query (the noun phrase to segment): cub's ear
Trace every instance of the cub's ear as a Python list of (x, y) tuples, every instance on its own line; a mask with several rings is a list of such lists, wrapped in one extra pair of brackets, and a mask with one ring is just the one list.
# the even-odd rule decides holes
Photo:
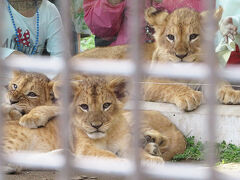
[(58, 99), (59, 99), (60, 95), (61, 84), (60, 81), (50, 81), (49, 86), (52, 86), (52, 90), (55, 98)]
[(163, 10), (158, 10), (153, 7), (151, 7), (145, 10), (145, 19), (150, 25), (155, 26), (161, 26), (165, 24), (167, 16), (169, 15), (168, 12), (167, 12)]
[(223, 12), (223, 10), (222, 6), (219, 6), (218, 10), (217, 8), (214, 15), (214, 16), (217, 22), (219, 22), (221, 20)]
[(111, 90), (115, 95), (117, 99), (123, 103), (125, 103), (127, 100), (128, 93), (127, 90), (127, 82), (125, 78), (116, 78), (112, 80), (111, 80), (109, 84), (109, 87)]
[[(55, 98), (58, 99), (60, 98), (61, 94), (62, 83), (58, 80), (59, 81), (56, 81), (52, 82), (52, 88)], [(70, 85), (72, 89), (72, 96), (77, 89), (78, 89), (79, 83), (76, 81), (72, 81), (71, 80)], [(51, 83), (50, 81), (49, 86)]]
[(23, 72), (19, 71), (13, 71), (13, 77), (15, 77), (19, 76), (23, 74)]
[[(219, 6), (218, 10), (217, 8), (214, 14), (214, 19), (218, 22), (221, 20), (222, 16), (223, 10), (222, 6)], [(200, 15), (203, 20), (209, 16), (209, 11), (204, 11), (200, 13)]]

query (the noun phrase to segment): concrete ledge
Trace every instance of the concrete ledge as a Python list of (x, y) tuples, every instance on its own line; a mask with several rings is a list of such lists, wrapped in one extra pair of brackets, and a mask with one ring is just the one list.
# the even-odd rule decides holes
[[(196, 140), (199, 140), (204, 142), (206, 141), (207, 133), (206, 123), (208, 119), (208, 112), (207, 105), (201, 105), (199, 108), (192, 112), (184, 112), (179, 110), (175, 105), (171, 104), (164, 103), (148, 102), (142, 102), (142, 109), (147, 110), (154, 110), (162, 112), (166, 116), (187, 136), (195, 136)], [(222, 142), (224, 139), (228, 143), (232, 143), (236, 145), (240, 145), (240, 105), (217, 105), (217, 123), (216, 127), (217, 135), (217, 142)], [(129, 109), (129, 103), (126, 108)]]

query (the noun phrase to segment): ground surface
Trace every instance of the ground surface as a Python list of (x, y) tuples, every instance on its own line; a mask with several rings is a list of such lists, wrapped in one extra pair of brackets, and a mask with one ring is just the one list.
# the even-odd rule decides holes
[[(59, 174), (55, 171), (24, 171), (19, 174), (6, 175), (6, 180), (53, 180), (57, 179), (58, 175)], [(98, 177), (98, 178), (95, 176), (75, 175), (72, 178), (72, 180), (114, 180), (123, 180), (122, 178), (106, 177)]]
[[(12, 175), (8, 175), (6, 176), (6, 180), (53, 180), (56, 178), (57, 180), (58, 174), (54, 171), (24, 171), (20, 173), (22, 174)], [(239, 175), (240, 177), (240, 164), (238, 163), (231, 163), (227, 164), (222, 164), (216, 167), (221, 172), (231, 175), (235, 175), (233, 176)], [(72, 180), (114, 180), (123, 180), (124, 178), (105, 177), (99, 177), (97, 178), (93, 176), (92, 176), (77, 175), (73, 176)]]

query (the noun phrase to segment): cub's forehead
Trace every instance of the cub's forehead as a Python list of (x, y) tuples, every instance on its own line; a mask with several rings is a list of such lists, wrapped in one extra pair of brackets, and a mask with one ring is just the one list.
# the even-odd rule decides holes
[(17, 75), (14, 75), (12, 79), (8, 85), (15, 84), (18, 86), (18, 89), (43, 89), (48, 85), (49, 81), (49, 79), (44, 75), (39, 74), (35, 73), (21, 73)]
[(89, 95), (94, 96), (100, 95), (107, 92), (107, 88), (108, 90), (106, 81), (102, 80), (88, 80), (86, 81), (82, 81), (79, 86), (81, 90)]
[(97, 100), (100, 100), (110, 99), (112, 98), (112, 94), (109, 89), (108, 86), (108, 85), (105, 79), (101, 79), (96, 78), (92, 79), (87, 79), (80, 82), (78, 88), (79, 86), (80, 91), (77, 93), (76, 94), (77, 99), (83, 100), (94, 101), (96, 104)]
[(196, 26), (200, 24), (200, 14), (194, 10), (193, 9), (185, 8), (181, 8), (176, 10), (168, 16), (168, 21), (167, 19), (168, 25), (183, 26)]
[(50, 81), (48, 77), (43, 74), (38, 73), (22, 72), (18, 72), (20, 73), (15, 73), (13, 76), (12, 81), (21, 81), (19, 82), (23, 81), (24, 83), (24, 81), (35, 82), (39, 82), (48, 83)]

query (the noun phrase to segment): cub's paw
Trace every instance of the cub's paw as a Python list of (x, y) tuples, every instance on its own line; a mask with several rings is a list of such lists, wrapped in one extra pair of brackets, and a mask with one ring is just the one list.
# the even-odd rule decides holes
[(45, 118), (43, 115), (34, 113), (30, 113), (25, 115), (19, 120), (19, 124), (24, 127), (31, 128), (37, 128), (45, 126), (45, 124), (46, 124), (48, 120), (46, 119)]
[(156, 156), (149, 154), (148, 153), (144, 151), (143, 154), (143, 160), (150, 162), (160, 163), (164, 163), (164, 161), (162, 157), (160, 156)]
[(15, 120), (13, 121), (17, 120), (16, 121), (20, 119), (22, 116), (21, 112), (17, 111), (19, 110), (14, 109), (10, 111), (8, 115), (10, 120)]
[(153, 129), (148, 129), (143, 132), (144, 138), (142, 141), (143, 142), (142, 146), (144, 150), (150, 154), (155, 155), (158, 150), (157, 150), (158, 148), (160, 152), (157, 154), (161, 155), (161, 152), (165, 152), (168, 148), (168, 137), (167, 137), (163, 135), (159, 132)]
[(161, 156), (161, 153), (159, 147), (156, 143), (148, 143), (144, 148), (144, 150), (148, 153), (153, 156)]
[(217, 98), (220, 103), (225, 104), (240, 104), (240, 91), (232, 89), (233, 88), (220, 88), (217, 93)]
[(175, 103), (177, 106), (178, 107), (182, 110), (187, 111), (191, 111), (195, 110), (198, 106), (200, 106), (202, 100), (203, 94), (202, 96), (202, 92), (198, 91), (191, 90), (189, 91), (188, 91), (183, 94), (177, 94), (175, 98)]

